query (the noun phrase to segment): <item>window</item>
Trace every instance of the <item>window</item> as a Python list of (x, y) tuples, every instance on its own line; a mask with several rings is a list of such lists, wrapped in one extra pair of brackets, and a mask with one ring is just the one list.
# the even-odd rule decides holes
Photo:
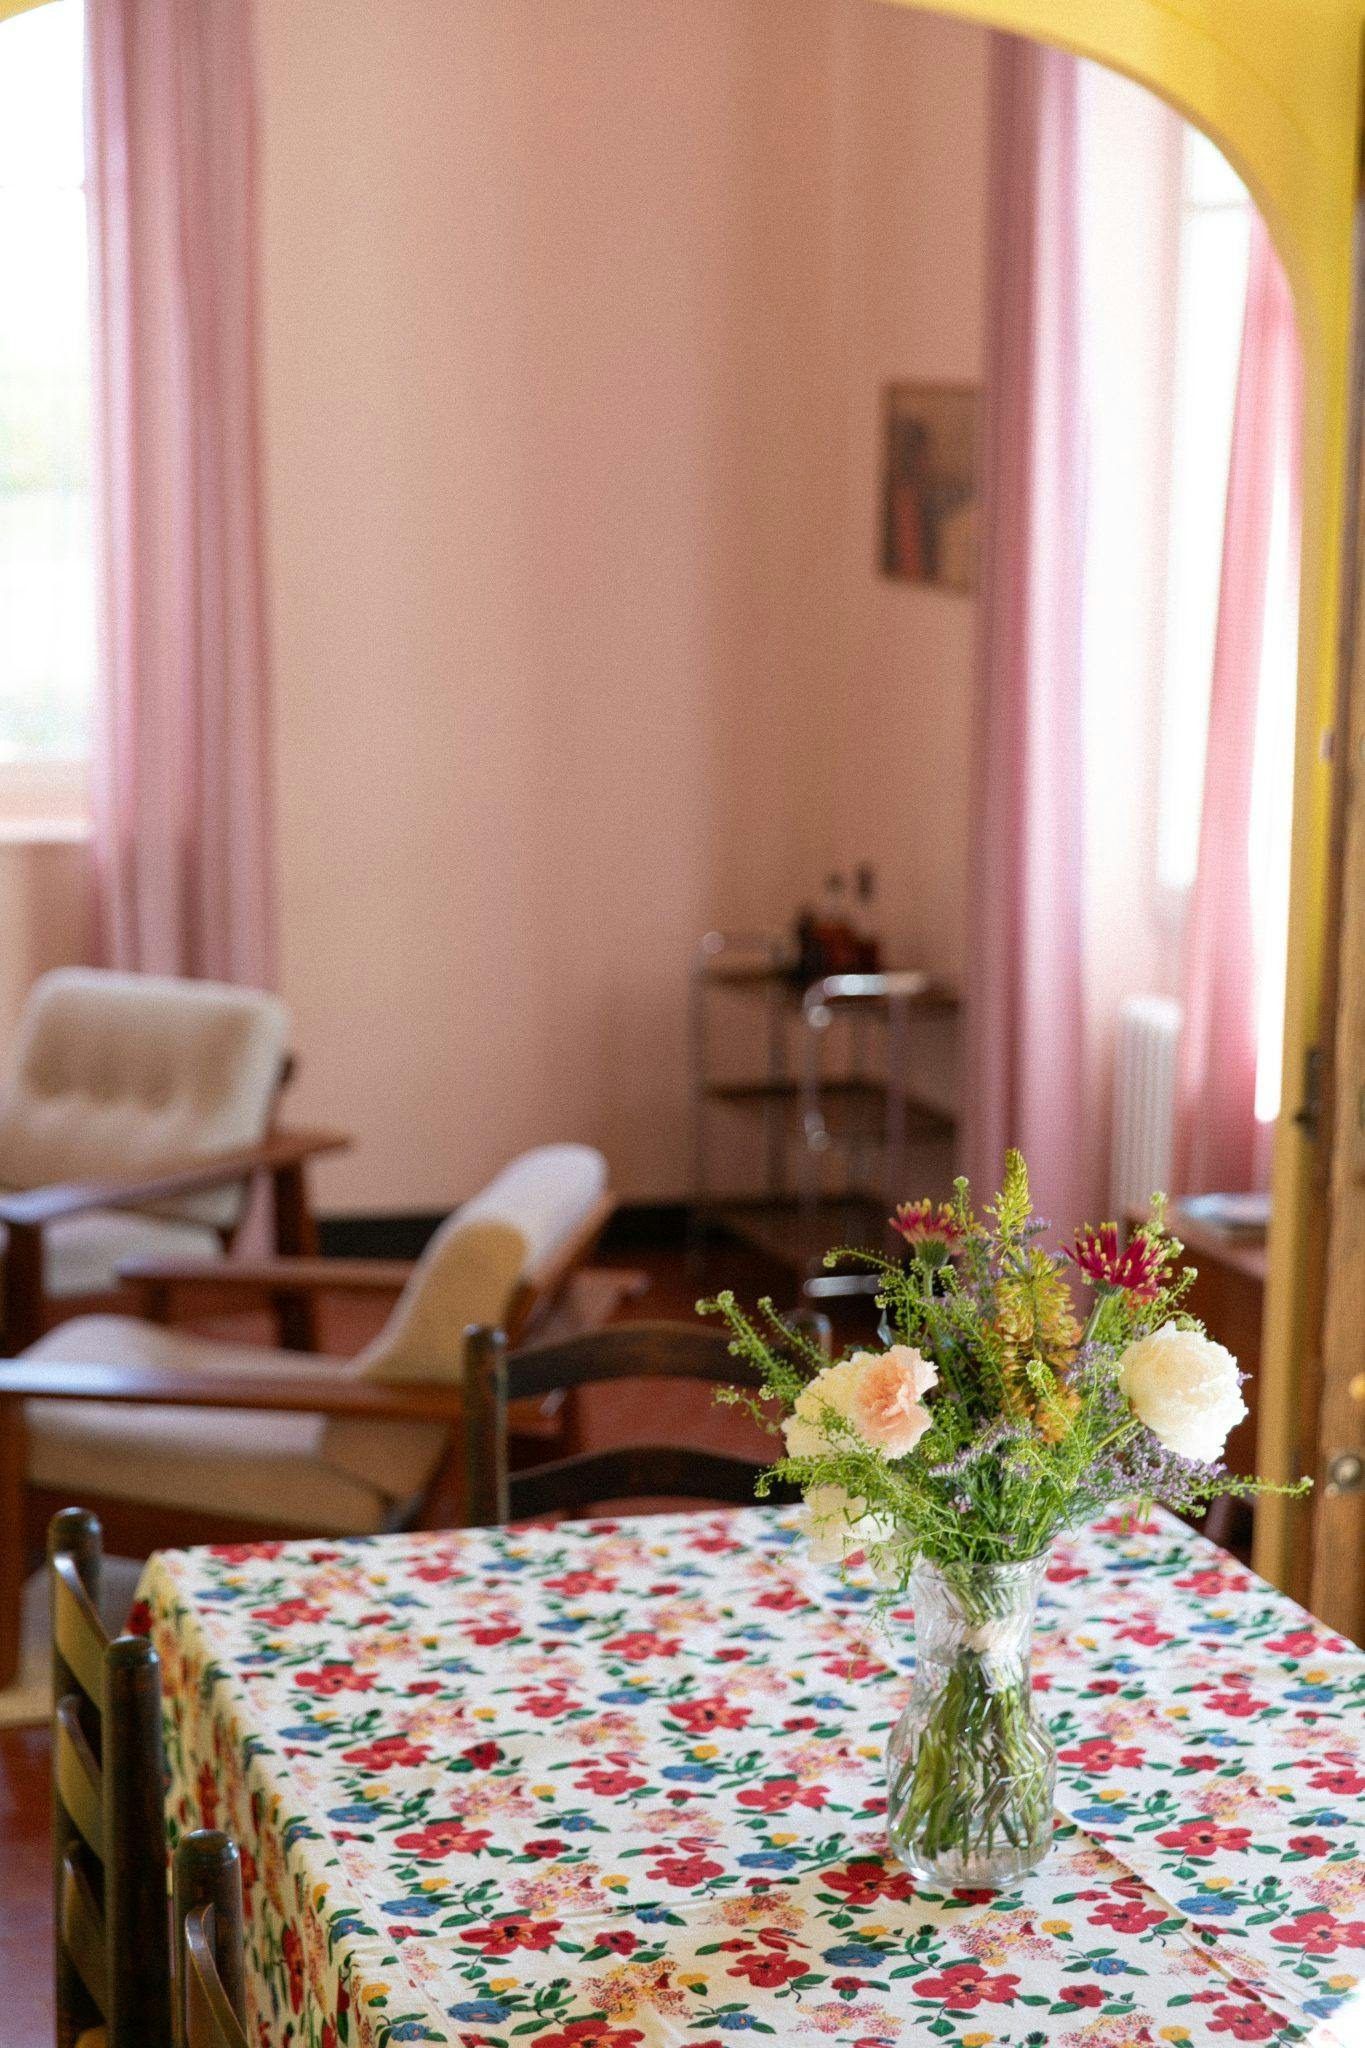
[(1226, 492), (1246, 290), (1251, 219), (1251, 196), (1216, 147), (1196, 129), (1184, 127), (1174, 376), (1166, 617), (1156, 853), (1158, 886), (1180, 908), (1194, 881), (1198, 855), (1212, 670), (1219, 597)]
[(84, 764), (88, 756), (95, 660), (94, 589), (90, 475), (90, 360), (83, 132), (83, 11), (81, 0), (54, 0), (0, 25), (0, 385), (0, 818), (61, 818), (83, 808)]

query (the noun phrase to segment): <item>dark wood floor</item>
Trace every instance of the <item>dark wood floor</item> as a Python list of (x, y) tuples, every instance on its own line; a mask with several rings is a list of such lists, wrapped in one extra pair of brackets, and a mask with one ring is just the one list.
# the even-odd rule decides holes
[[(50, 1882), (48, 1855), (48, 1738), (45, 1730), (0, 1731), (0, 2048), (48, 2048), (52, 2040)], [(771, 1442), (730, 1410), (716, 1408), (708, 1391), (685, 1383), (664, 1387), (599, 1390), (584, 1414), (585, 1438), (593, 1447), (636, 1441), (673, 1441), (767, 1455)], [(769, 1292), (783, 1305), (791, 1289), (790, 1275), (741, 1247), (716, 1245), (698, 1272), (679, 1253), (617, 1250), (610, 1261), (648, 1272), (650, 1287), (623, 1310), (624, 1315), (653, 1318), (690, 1318), (697, 1295), (727, 1285), (745, 1302)], [(369, 1337), (372, 1326), (357, 1320), (357, 1304), (339, 1302), (327, 1308), (323, 1347), (342, 1355), (359, 1348)], [(264, 1332), (239, 1325), (231, 1334), (267, 1342)], [(753, 1430), (752, 1445), (736, 1442), (736, 1427)]]

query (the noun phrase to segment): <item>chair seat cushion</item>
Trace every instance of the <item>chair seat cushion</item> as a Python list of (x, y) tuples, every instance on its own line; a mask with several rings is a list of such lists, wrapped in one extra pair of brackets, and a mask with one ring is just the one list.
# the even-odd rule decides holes
[(43, 1232), (45, 1291), (50, 1297), (67, 1298), (114, 1292), (118, 1285), (118, 1266), (138, 1258), (203, 1258), (221, 1255), (222, 1245), (216, 1231), (201, 1225), (129, 1211), (99, 1210), (53, 1222)]
[[(326, 1422), (310, 1415), (61, 1400), (27, 1403), (29, 1477), (32, 1483), (79, 1497), (95, 1495), (198, 1510), (321, 1534), (367, 1534), (381, 1528), (392, 1502), (379, 1488), (320, 1455)], [(312, 1377), (328, 1385), (354, 1371), (349, 1362), (211, 1341), (122, 1317), (78, 1317), (50, 1332), (25, 1354), (70, 1364), (150, 1365), (192, 1374), (197, 1367), (251, 1378)]]

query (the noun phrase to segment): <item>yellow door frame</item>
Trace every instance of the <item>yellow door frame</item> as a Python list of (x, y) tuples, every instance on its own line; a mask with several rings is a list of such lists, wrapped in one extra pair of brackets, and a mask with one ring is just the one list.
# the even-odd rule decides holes
[[(1328, 866), (1330, 775), (1322, 741), (1332, 726), (1336, 688), (1341, 526), (1346, 456), (1353, 219), (1360, 131), (1360, 52), (1365, 0), (931, 0), (886, 0), (1031, 36), (1103, 62), (1157, 92), (1216, 141), (1249, 185), (1267, 219), (1295, 293), (1305, 371), (1302, 611), (1285, 1054), (1285, 1109), (1276, 1142), (1260, 1448), (1262, 1467), (1271, 1477), (1288, 1477), (1307, 1455), (1312, 1439), (1299, 1416), (1297, 1356), (1304, 1328), (1303, 1280), (1311, 1201), (1309, 1142), (1290, 1114), (1301, 1098), (1307, 1051), (1320, 1041)], [(1302, 1510), (1267, 1500), (1257, 1514), (1257, 1565), (1271, 1580), (1301, 1589), (1295, 1555), (1304, 1551)], [(0, 0), (1, 20), (44, 0)]]

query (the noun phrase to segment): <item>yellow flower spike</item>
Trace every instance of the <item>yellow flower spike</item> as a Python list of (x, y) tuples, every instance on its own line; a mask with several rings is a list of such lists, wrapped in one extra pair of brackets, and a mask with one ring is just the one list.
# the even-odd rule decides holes
[(439, 1647), (439, 1637), (432, 1635), (421, 1637), (421, 1646), (428, 1649), (434, 1649)]
[(1204, 1888), (1208, 1890), (1222, 1890), (1228, 1888), (1233, 1881), (1229, 1876), (1210, 1876), (1204, 1880)]
[(710, 1743), (695, 1745), (690, 1752), (693, 1758), (699, 1760), (707, 1760), (715, 1756), (718, 1752), (717, 1745)]
[(1185, 1720), (1189, 1718), (1189, 1708), (1182, 1706), (1172, 1706), (1167, 1711), (1168, 1718), (1176, 1720)]
[(539, 1798), (553, 1798), (555, 1787), (545, 1784), (541, 1784), (530, 1787), (532, 1795)]
[(1189, 2041), (1189, 2030), (1185, 2026), (1174, 2024), (1160, 2029), (1160, 2039), (1170, 2043), (1179, 2044)]
[(481, 1720), (490, 1720), (496, 1717), (495, 1710), (490, 1707), (482, 1707), (473, 1709), (473, 1718)]
[(962, 2036), (962, 2048), (984, 2048), (992, 2041), (993, 2036), (984, 2032), (972, 2032)]
[(1079, 1633), (1074, 1639), (1079, 1646), (1089, 1650), (1094, 1650), (1097, 1646), (1097, 1639), (1092, 1636)]
[(1310, 1668), (1301, 1674), (1303, 1680), (1309, 1683), (1318, 1684), (1328, 1683), (1329, 1674), (1326, 1670), (1319, 1668)]
[(855, 1752), (861, 1759), (876, 1760), (884, 1752), (876, 1745), (860, 1746)]
[(880, 1923), (863, 1924), (860, 1930), (861, 1934), (865, 1937), (879, 1938), (887, 1934), (888, 1930), (886, 1924)]
[(1045, 1932), (1056, 1934), (1069, 1933), (1073, 1924), (1067, 1919), (1050, 1919), (1041, 1923), (1042, 1927)]
[(488, 1989), (493, 1992), (498, 1993), (515, 1989), (518, 1981), (515, 1977), (500, 1977), (489, 1980)]
[(1326, 1980), (1328, 1987), (1334, 1991), (1344, 1991), (1352, 1989), (1356, 1986), (1358, 1980), (1354, 1975), (1347, 1973), (1335, 1973)]
[(419, 1889), (425, 1892), (440, 1892), (444, 1887), (444, 1880), (437, 1877), (430, 1877), (420, 1881)]
[(1118, 1788), (1104, 1788), (1096, 1795), (1101, 1801), (1112, 1802), (1121, 1800), (1125, 1794)]
[(382, 2002), (387, 1996), (387, 1986), (383, 1981), (364, 1984), (362, 1991), (362, 1999), (365, 2004), (372, 2004)]
[(625, 1889), (628, 1885), (628, 1877), (622, 1874), (613, 1874), (603, 1876), (600, 1881), (604, 1887), (615, 1889)]
[(795, 1832), (774, 1832), (771, 1836), (771, 1840), (775, 1846), (783, 1847), (799, 1839)]
[(687, 1989), (698, 1994), (705, 1992), (708, 1987), (708, 1980), (701, 1975), (694, 1974), (680, 1977), (681, 1984)]
[(1280, 1797), (1294, 1797), (1293, 1788), (1283, 1784), (1271, 1784), (1265, 1788), (1268, 1793)]

